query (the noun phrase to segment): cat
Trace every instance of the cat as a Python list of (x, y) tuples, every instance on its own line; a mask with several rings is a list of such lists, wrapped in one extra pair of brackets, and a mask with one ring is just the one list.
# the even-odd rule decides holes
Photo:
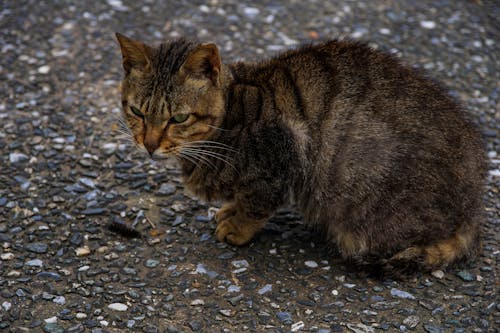
[(248, 62), (222, 63), (218, 47), (212, 43), (201, 43), (181, 38), (152, 46), (117, 33), (125, 75), (121, 85), (123, 115), (137, 145), (155, 160), (175, 156), (179, 162), (185, 187), (204, 200), (225, 202), (216, 215), (216, 239), (235, 245), (246, 245), (263, 227), (277, 209), (291, 202), (296, 204), (308, 226), (319, 231), (347, 261), (385, 273), (402, 273), (443, 268), (476, 256), (480, 248), (483, 183), (486, 171), (485, 149), (479, 132), (460, 105), (436, 83), (417, 70), (403, 64), (394, 56), (375, 50), (360, 42), (345, 40), (332, 40), (287, 51), (269, 60), (253, 63)]

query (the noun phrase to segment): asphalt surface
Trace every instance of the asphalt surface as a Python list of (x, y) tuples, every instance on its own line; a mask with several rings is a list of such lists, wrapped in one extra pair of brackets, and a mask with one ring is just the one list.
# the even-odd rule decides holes
[[(500, 8), (499, 1), (267, 1), (243, 2), (230, 0), (190, 1), (1, 1), (0, 12), (0, 330), (11, 332), (364, 332), (500, 332), (499, 268), (500, 212), (500, 80), (499, 76)], [(120, 98), (117, 87), (122, 75), (120, 51), (113, 35), (116, 31), (150, 42), (182, 36), (218, 43), (224, 61), (261, 59), (298, 44), (334, 37), (345, 37), (369, 41), (372, 46), (397, 54), (441, 81), (462, 101), (483, 133), (491, 163), (486, 185), (483, 253), (471, 266), (419, 275), (405, 282), (368, 279), (328, 251), (319, 236), (305, 229), (299, 215), (291, 210), (281, 211), (249, 246), (238, 248), (214, 240), (215, 222), (211, 221), (207, 210), (218, 203), (206, 203), (184, 194), (175, 162), (154, 163), (138, 153), (119, 133)], [(112, 221), (124, 222), (142, 232), (143, 238), (129, 240), (107, 230), (105, 226)]]

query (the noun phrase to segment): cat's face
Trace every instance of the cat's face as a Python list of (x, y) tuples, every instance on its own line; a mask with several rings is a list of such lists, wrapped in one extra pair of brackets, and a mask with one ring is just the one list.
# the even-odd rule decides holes
[(201, 146), (206, 145), (222, 122), (224, 106), (221, 84), (221, 64), (218, 49), (214, 44), (204, 44), (198, 45), (182, 40), (162, 44), (155, 48), (117, 34), (121, 48), (125, 73), (121, 86), (123, 113), (127, 124), (132, 133), (133, 139), (139, 148), (145, 150), (154, 158), (164, 158), (171, 154), (188, 158)]

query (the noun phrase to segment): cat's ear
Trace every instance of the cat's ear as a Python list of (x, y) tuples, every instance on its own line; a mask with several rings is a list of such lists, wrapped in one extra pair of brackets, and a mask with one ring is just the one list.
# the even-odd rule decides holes
[(210, 79), (215, 86), (219, 86), (220, 84), (221, 60), (218, 48), (213, 42), (200, 45), (191, 52), (179, 70), (181, 77), (189, 75), (199, 78), (203, 78)]
[(132, 68), (134, 68), (140, 71), (145, 72), (149, 71), (151, 68), (152, 48), (141, 42), (133, 40), (119, 33), (116, 33), (116, 37), (120, 45), (123, 61), (123, 67), (126, 73), (130, 72)]

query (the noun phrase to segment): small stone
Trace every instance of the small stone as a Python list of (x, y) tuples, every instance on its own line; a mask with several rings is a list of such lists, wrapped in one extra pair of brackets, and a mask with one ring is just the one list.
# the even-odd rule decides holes
[(86, 186), (90, 188), (95, 188), (95, 184), (93, 180), (89, 178), (81, 178), (80, 177), (79, 182)]
[(74, 232), (76, 233), (73, 233), (70, 239), (70, 243), (73, 245), (78, 246), (82, 244), (84, 239), (83, 235), (79, 232)]
[(311, 261), (305, 261), (305, 265), (310, 268), (317, 268), (319, 266), (315, 261), (309, 260)]
[(227, 317), (230, 317), (232, 314), (231, 310), (223, 309), (222, 309), (218, 312)]
[(10, 302), (5, 301), (2, 303), (2, 307), (5, 311), (9, 311), (11, 309), (12, 305)]
[(462, 270), (455, 274), (459, 277), (464, 281), (469, 282), (471, 282), (475, 280), (475, 276), (469, 272), (464, 270)]
[(29, 160), (29, 158), (26, 154), (20, 153), (10, 153), (9, 155), (9, 159), (11, 163), (17, 163), (24, 162), (28, 160)]
[(287, 325), (291, 325), (293, 321), (292, 320), (291, 314), (287, 312), (277, 312), (277, 314), (276, 315), (281, 322)]
[(424, 20), (420, 22), (421, 27), (427, 29), (434, 29), (436, 27), (436, 23), (433, 21)]
[(243, 10), (244, 13), (248, 18), (253, 19), (257, 17), (260, 13), (260, 11), (258, 8), (252, 7), (245, 7)]
[(431, 323), (424, 323), (424, 325), (423, 326), (425, 331), (429, 333), (445, 333), (444, 328), (430, 324)]
[(30, 260), (26, 262), (25, 263), (26, 266), (37, 267), (42, 267), (43, 265), (43, 264), (42, 260), (38, 259), (33, 259), (31, 260)]
[(436, 270), (432, 272), (431, 275), (439, 279), (442, 279), (444, 276), (445, 275), (443, 271), (441, 270)]
[(298, 331), (305, 327), (305, 325), (303, 321), (298, 321), (300, 322), (293, 323), (291, 327), (291, 331), (294, 332)]
[(48, 318), (44, 320), (46, 324), (47, 323), (56, 323), (57, 321), (57, 317), (55, 316)]
[(42, 66), (38, 68), (38, 73), (42, 74), (46, 74), (49, 73), (50, 69), (50, 66), (46, 65)]
[(64, 328), (55, 323), (46, 323), (43, 327), (43, 331), (47, 333), (64, 333)]
[(87, 314), (79, 312), (80, 313), (76, 313), (76, 318), (79, 319), (83, 319), (87, 318)]
[(102, 147), (103, 151), (104, 149), (105, 154), (110, 155), (114, 153), (117, 149), (118, 145), (115, 143), (105, 143)]
[(229, 293), (238, 292), (241, 290), (241, 287), (236, 285), (230, 285), (227, 289), (227, 290)]
[(232, 265), (237, 268), (248, 267), (249, 267), (249, 262), (248, 264), (247, 260), (243, 259), (244, 260), (236, 260), (232, 261)]
[(258, 290), (258, 294), (261, 295), (262, 295), (272, 290), (272, 286), (271, 284), (267, 284), (262, 287), (262, 288)]
[[(196, 320), (193, 320), (188, 323), (188, 324), (192, 331), (200, 331), (202, 328), (202, 324), (201, 322)], [(170, 332), (170, 330), (167, 330), (167, 332)]]
[(152, 259), (148, 259), (144, 264), (145, 266), (149, 268), (153, 268), (159, 265), (160, 261), (158, 260)]
[(48, 246), (47, 244), (43, 243), (30, 243), (25, 246), (25, 249), (31, 252), (42, 254), (47, 252)]
[(66, 300), (64, 296), (57, 296), (52, 299), (53, 302), (60, 305), (64, 305)]
[(15, 258), (13, 257), (15, 257), (13, 253), (9, 252), (5, 253), (2, 253), (0, 256), (1, 259), (4, 260), (11, 260)]
[(356, 333), (375, 333), (375, 331), (373, 327), (372, 326), (368, 326), (364, 324), (359, 323), (357, 324), (352, 324), (348, 323), (347, 326), (349, 329)]
[(190, 304), (192, 306), (201, 306), (205, 304), (205, 302), (201, 299), (197, 299), (193, 300)]
[(125, 304), (121, 303), (112, 303), (108, 305), (108, 308), (115, 311), (120, 311), (122, 312), (127, 310), (128, 308), (129, 307)]
[(173, 185), (169, 184), (162, 184), (157, 192), (157, 194), (163, 196), (167, 196), (172, 194), (175, 193), (176, 189), (177, 188)]
[(77, 256), (85, 256), (90, 254), (90, 248), (86, 245), (82, 247), (76, 249), (75, 252)]
[(410, 328), (414, 328), (419, 324), (420, 320), (420, 319), (418, 316), (412, 315), (410, 316), (409, 316), (403, 320), (403, 324), (409, 327)]
[(407, 292), (394, 288), (392, 288), (391, 291), (391, 295), (399, 298), (415, 300), (416, 298), (411, 294)]

